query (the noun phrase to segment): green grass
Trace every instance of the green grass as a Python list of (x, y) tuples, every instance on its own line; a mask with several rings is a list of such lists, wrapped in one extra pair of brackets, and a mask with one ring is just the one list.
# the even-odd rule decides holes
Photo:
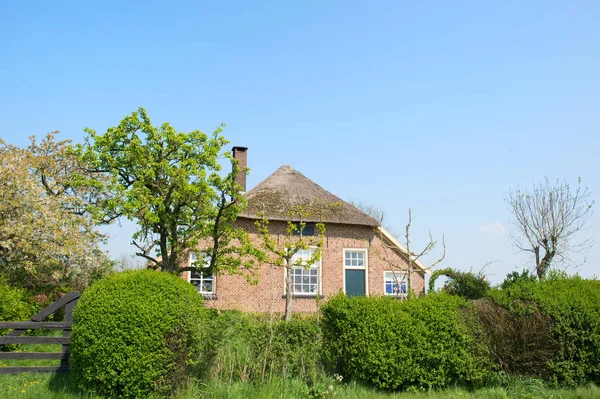
[[(208, 398), (213, 399), (293, 399), (329, 398), (342, 399), (491, 399), (589, 399), (600, 398), (600, 389), (594, 386), (578, 388), (574, 390), (550, 389), (535, 380), (516, 380), (507, 388), (486, 388), (471, 392), (461, 389), (449, 389), (444, 391), (388, 393), (365, 387), (357, 383), (340, 384), (330, 379), (322, 380), (312, 392), (301, 380), (291, 380), (276, 379), (260, 384), (237, 382), (232, 383), (222, 382), (198, 383), (186, 390), (177, 394), (176, 399)], [(29, 398), (50, 399), (60, 398), (71, 399), (100, 399), (100, 397), (79, 392), (74, 389), (68, 374), (33, 374), (0, 375), (0, 397), (4, 399)]]

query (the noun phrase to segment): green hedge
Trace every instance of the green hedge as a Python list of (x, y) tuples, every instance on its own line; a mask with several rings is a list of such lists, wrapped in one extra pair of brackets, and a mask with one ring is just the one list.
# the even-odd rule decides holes
[(540, 344), (552, 351), (546, 351), (547, 358), (543, 359), (545, 367), (545, 377), (555, 384), (567, 386), (573, 386), (591, 383), (600, 384), (600, 281), (583, 279), (577, 276), (571, 277), (555, 272), (549, 278), (539, 282), (527, 279), (504, 285), (505, 289), (495, 289), (489, 294), (494, 302), (510, 313), (513, 319), (536, 317), (538, 313), (548, 320), (548, 339), (525, 342), (522, 351), (540, 351)]
[(192, 285), (173, 275), (162, 272), (145, 270), (118, 273), (97, 282), (83, 294), (74, 312), (74, 325), (70, 349), (71, 356), (70, 361), (74, 377), (83, 389), (111, 397), (128, 398), (146, 398), (152, 393), (165, 394), (186, 383), (193, 367), (198, 363), (202, 331), (201, 325), (205, 311), (202, 306), (202, 299)]
[(488, 374), (488, 362), (484, 349), (478, 344), (466, 322), (470, 319), (466, 308), (467, 302), (461, 298), (441, 293), (436, 293), (404, 301), (387, 298), (374, 298), (354, 297), (349, 299), (340, 294), (327, 302), (323, 307), (323, 330), (325, 350), (332, 368), (345, 377), (357, 379), (384, 389), (431, 388), (441, 388), (454, 384), (471, 385), (481, 383)]

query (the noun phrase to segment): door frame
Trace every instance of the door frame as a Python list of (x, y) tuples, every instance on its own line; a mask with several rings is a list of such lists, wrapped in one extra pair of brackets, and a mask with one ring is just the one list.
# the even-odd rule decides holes
[[(346, 289), (346, 270), (365, 270), (365, 296), (369, 296), (369, 287), (368, 280), (369, 282), (368, 274), (369, 276), (368, 257), (368, 248), (344, 248), (342, 249), (343, 285), (343, 290), (344, 294), (347, 294)], [(365, 256), (364, 257), (365, 262), (363, 267), (353, 266), (345, 266), (345, 254), (347, 251), (354, 252), (364, 252)]]

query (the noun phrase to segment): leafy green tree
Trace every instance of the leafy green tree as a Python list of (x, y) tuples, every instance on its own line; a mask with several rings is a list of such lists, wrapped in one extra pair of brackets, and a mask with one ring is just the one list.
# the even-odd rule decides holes
[[(237, 161), (222, 148), (229, 143), (222, 135), (223, 124), (209, 135), (197, 130), (188, 133), (178, 132), (168, 123), (154, 127), (145, 109), (140, 108), (120, 121), (119, 125), (108, 129), (104, 134), (98, 134), (93, 130), (87, 129), (86, 145), (80, 148), (80, 157), (96, 171), (110, 176), (110, 182), (104, 184), (106, 190), (112, 194), (96, 208), (106, 215), (124, 216), (137, 223), (138, 229), (133, 236), (132, 243), (138, 250), (136, 254), (162, 270), (169, 272), (180, 272), (187, 269), (181, 267), (189, 249), (197, 247), (200, 242), (205, 242), (211, 261), (209, 272), (226, 269), (233, 272), (243, 267), (252, 269), (252, 258), (243, 256), (252, 253), (253, 249), (245, 232), (233, 226), (237, 216), (245, 208), (245, 200), (235, 179), (239, 169)], [(221, 174), (220, 158), (231, 161), (232, 169), (230, 173)]]
[(75, 171), (82, 168), (73, 154), (73, 147), (69, 141), (55, 141), (56, 132), (48, 134), (38, 145), (34, 136), (30, 146), (25, 149), (6, 144), (0, 138), (0, 272), (10, 285), (25, 287), (33, 291), (46, 294), (73, 289), (84, 289), (94, 280), (106, 274), (111, 268), (111, 263), (106, 253), (99, 248), (104, 238), (97, 230), (91, 214), (85, 211), (86, 197), (83, 193), (91, 194), (93, 190), (82, 186), (77, 181)]

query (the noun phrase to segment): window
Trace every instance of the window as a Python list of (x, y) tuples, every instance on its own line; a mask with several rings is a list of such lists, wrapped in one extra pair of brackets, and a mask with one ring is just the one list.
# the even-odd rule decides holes
[[(190, 283), (194, 285), (199, 293), (204, 294), (210, 295), (215, 293), (214, 275), (206, 275), (200, 271), (192, 271), (190, 274)], [(204, 264), (204, 268), (210, 267), (211, 257), (207, 255), (202, 253), (198, 254), (194, 253), (191, 253), (190, 258), (190, 264), (198, 266), (202, 263)]]
[(316, 295), (319, 291), (319, 274), (320, 260), (307, 267), (307, 263), (313, 255), (316, 249), (312, 248), (304, 250), (298, 250), (291, 259), (291, 263), (294, 264), (300, 259), (303, 266), (296, 266), (291, 268), (291, 272), (294, 294)]
[(365, 268), (365, 251), (361, 251), (345, 250), (344, 253), (344, 266), (347, 268), (351, 267), (358, 268)]
[(406, 274), (404, 273), (391, 271), (387, 271), (384, 273), (385, 295), (392, 296), (405, 296), (407, 292), (407, 287)]
[[(307, 222), (302, 230), (302, 235), (305, 236), (311, 236), (315, 235), (315, 223), (309, 222)], [(300, 236), (300, 222), (295, 222), (295, 223), (297, 230), (294, 231), (294, 235)]]

